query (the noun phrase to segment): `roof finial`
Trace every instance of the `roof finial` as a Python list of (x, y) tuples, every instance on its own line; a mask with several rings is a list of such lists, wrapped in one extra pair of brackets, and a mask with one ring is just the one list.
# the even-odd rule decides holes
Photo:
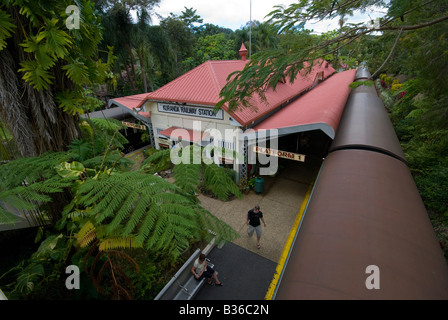
[(244, 42), (243, 42), (239, 51), (240, 57), (241, 55), (241, 60), (245, 61), (246, 59), (247, 53), (248, 51), (244, 45)]

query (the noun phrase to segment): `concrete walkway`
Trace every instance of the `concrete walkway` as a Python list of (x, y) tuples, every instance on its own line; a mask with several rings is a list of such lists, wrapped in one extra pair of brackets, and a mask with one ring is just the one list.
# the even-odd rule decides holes
[[(215, 247), (208, 256), (215, 265), (215, 269), (219, 272), (218, 278), (224, 283), (224, 287), (204, 286), (196, 297), (197, 300), (214, 299), (246, 299), (255, 300), (264, 298), (292, 227), (310, 185), (313, 181), (320, 165), (319, 161), (311, 161), (304, 163), (292, 161), (282, 162), (285, 166), (276, 177), (263, 177), (265, 181), (264, 190), (260, 195), (252, 191), (241, 199), (237, 199), (227, 202), (223, 202), (203, 195), (199, 196), (202, 206), (235, 229), (239, 233), (240, 237), (222, 248)], [(260, 250), (256, 246), (256, 238), (255, 233), (250, 239), (247, 234), (246, 215), (248, 210), (252, 209), (257, 204), (259, 205), (267, 225), (263, 230)]]

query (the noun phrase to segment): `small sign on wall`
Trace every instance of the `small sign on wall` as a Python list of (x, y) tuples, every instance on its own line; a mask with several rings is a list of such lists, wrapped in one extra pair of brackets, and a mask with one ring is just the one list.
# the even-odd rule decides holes
[(266, 155), (279, 157), (302, 162), (305, 162), (305, 155), (290, 152), (286, 151), (277, 150), (275, 149), (257, 146), (253, 146), (253, 152), (265, 154)]

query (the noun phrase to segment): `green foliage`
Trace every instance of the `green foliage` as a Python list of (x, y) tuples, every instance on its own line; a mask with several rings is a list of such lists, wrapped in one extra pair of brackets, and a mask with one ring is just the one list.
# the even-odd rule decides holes
[(48, 88), (49, 84), (51, 84), (54, 76), (49, 73), (45, 68), (36, 61), (26, 61), (19, 64), (23, 67), (17, 71), (24, 72), (23, 80), (31, 84), (36, 90), (41, 91)]
[(200, 183), (202, 171), (202, 167), (201, 164), (192, 164), (194, 163), (188, 164), (181, 163), (176, 165), (173, 170), (175, 182), (178, 186), (187, 192), (193, 194), (198, 191), (198, 187)]
[[(123, 268), (122, 259), (129, 261), (135, 265), (135, 260), (120, 250), (140, 247), (146, 250), (163, 252), (176, 260), (194, 241), (211, 240), (212, 235), (218, 237), (219, 241), (231, 241), (237, 234), (233, 229), (199, 206), (195, 197), (184, 189), (161, 178), (140, 170), (131, 172), (123, 171), (117, 164), (117, 160), (109, 166), (106, 160), (107, 151), (97, 157), (103, 158), (100, 166), (94, 165), (85, 148), (85, 142), (78, 141), (68, 152), (50, 153), (37, 157), (19, 159), (0, 166), (1, 184), (0, 197), (16, 207), (24, 206), (25, 209), (37, 208), (30, 200), (41, 203), (51, 201), (49, 195), (69, 188), (72, 193), (72, 200), (65, 208), (56, 226), (58, 234), (48, 234), (38, 251), (28, 260), (8, 272), (9, 276), (15, 276), (16, 280), (6, 286), (9, 297), (24, 298), (38, 298), (49, 289), (56, 293), (65, 288), (58, 279), (63, 269), (71, 258), (76, 265), (86, 264), (92, 282), (82, 289), (90, 291), (93, 285), (101, 294), (113, 297), (119, 297), (119, 291), (128, 299), (132, 296), (131, 282)], [(110, 128), (116, 126), (100, 121), (98, 125)], [(110, 272), (120, 273), (123, 278), (110, 277)], [(220, 176), (220, 168), (216, 167), (212, 175)], [(142, 280), (138, 272), (131, 277)], [(160, 154), (153, 154), (150, 159), (160, 158)], [(82, 162), (72, 161), (73, 157), (81, 158)], [(25, 180), (29, 183), (25, 186), (20, 183)], [(66, 289), (60, 296), (64, 296), (68, 294)], [(163, 284), (156, 282), (158, 289)], [(80, 150), (77, 155), (75, 149)], [(150, 289), (141, 287), (145, 291)]]
[(172, 165), (170, 157), (170, 149), (161, 150), (153, 149), (147, 149), (144, 154), (148, 157), (142, 162), (141, 168), (146, 172), (152, 174), (165, 170), (169, 169)]
[(71, 248), (68, 241), (63, 234), (55, 234), (48, 236), (40, 245), (36, 252), (32, 254), (30, 258), (23, 261), (14, 268), (7, 272), (7, 277), (5, 273), (0, 278), (15, 278), (15, 282), (6, 284), (2, 289), (8, 291), (8, 298), (12, 300), (29, 298), (36, 299), (44, 299), (48, 298), (48, 293), (60, 299), (67, 295), (67, 291), (64, 285), (57, 285), (65, 282), (60, 278), (62, 269), (65, 268), (65, 259)]
[(71, 63), (66, 65), (61, 68), (66, 71), (67, 77), (71, 80), (78, 85), (83, 85), (81, 84), (85, 83), (88, 78), (88, 69), (86, 65), (81, 61), (78, 59), (74, 59), (76, 60), (71, 61)]
[(197, 48), (196, 52), (197, 60), (197, 64), (203, 63), (208, 60), (230, 60), (235, 57), (234, 42), (230, 39), (226, 39), (225, 33), (221, 33), (213, 35), (206, 35), (208, 36), (198, 38)]
[(319, 40), (311, 35), (309, 31), (305, 31), (297, 34), (288, 34), (284, 35), (278, 47), (271, 49), (262, 50), (252, 55), (250, 60), (241, 71), (234, 72), (227, 77), (228, 83), (222, 88), (220, 95), (222, 99), (216, 104), (216, 108), (220, 108), (226, 103), (230, 111), (247, 108), (254, 110), (253, 98), (258, 97), (266, 103), (265, 90), (268, 86), (275, 89), (280, 80), (284, 79), (293, 82), (300, 71), (302, 76), (306, 76), (312, 69), (315, 60), (322, 52), (317, 50), (311, 53), (308, 49)]
[[(121, 122), (115, 119), (97, 118), (91, 118), (81, 124), (85, 138), (81, 140), (74, 140), (69, 147), (69, 155), (73, 160), (78, 161), (89, 167), (95, 167), (101, 165), (101, 164), (111, 166), (118, 163), (118, 165), (125, 167), (130, 167), (131, 163), (128, 159), (124, 158), (119, 151), (129, 141), (118, 131), (126, 127)], [(105, 149), (107, 153), (103, 153)]]
[(6, 39), (12, 36), (12, 32), (16, 27), (10, 15), (6, 12), (0, 9), (0, 51), (5, 48), (7, 44), (5, 40)]
[(56, 95), (55, 99), (58, 103), (60, 108), (65, 112), (71, 115), (83, 114), (94, 111), (102, 107), (103, 102), (97, 98), (93, 96), (93, 91), (88, 89), (83, 88), (80, 93), (74, 91), (66, 90), (60, 92)]
[[(396, 91), (392, 89), (384, 90), (381, 94), (390, 111), (390, 117), (401, 143), (418, 188), (426, 207), (429, 211), (441, 214), (448, 212), (448, 206), (446, 194), (447, 187), (445, 181), (448, 165), (448, 141), (447, 118), (444, 116), (448, 99), (446, 95), (435, 97), (427, 90), (425, 81), (420, 78), (408, 80), (402, 84), (402, 88)], [(400, 98), (401, 93), (405, 94)]]
[(426, 172), (422, 174), (417, 175), (415, 179), (417, 184), (419, 187), (419, 191), (423, 199), (428, 210), (435, 212), (442, 213), (446, 216), (448, 216), (448, 168), (445, 163), (445, 165), (436, 165)]
[[(175, 184), (188, 193), (193, 194), (198, 191), (198, 185), (211, 192), (222, 201), (226, 201), (232, 195), (241, 197), (241, 193), (234, 180), (233, 172), (220, 167), (214, 163), (213, 164), (211, 159), (204, 160), (205, 148), (197, 146), (187, 146), (187, 147), (175, 149), (167, 149), (155, 152), (142, 163), (142, 170), (156, 169), (152, 163), (168, 163), (175, 162), (174, 171)], [(223, 154), (227, 151), (228, 153), (232, 154), (234, 158), (241, 157), (235, 152), (230, 150), (226, 150), (222, 148), (213, 148), (212, 152)], [(156, 171), (149, 171), (152, 173), (158, 172)]]
[(205, 187), (211, 191), (220, 199), (223, 201), (226, 201), (230, 195), (235, 195), (241, 198), (241, 193), (238, 187), (235, 183), (233, 177), (225, 170), (224, 170), (217, 165), (213, 163), (205, 166), (203, 177), (204, 181)]
[[(135, 240), (128, 242), (129, 246), (142, 246), (148, 249), (159, 249), (170, 252), (177, 257), (188, 247), (190, 240), (202, 237), (204, 226), (228, 240), (232, 233), (220, 232), (227, 229), (215, 221), (211, 227), (206, 223), (210, 220), (209, 213), (202, 210), (191, 197), (180, 188), (159, 177), (146, 174), (140, 171), (125, 173), (119, 172), (109, 175), (103, 175), (95, 179), (88, 179), (77, 189), (76, 206), (88, 209), (88, 218), (94, 224), (85, 230), (90, 230), (94, 226), (104, 226), (100, 229), (97, 228), (97, 236), (102, 241), (118, 236), (123, 239), (130, 236), (135, 236)], [(114, 244), (120, 245), (118, 237)], [(85, 237), (81, 233), (80, 238)]]
[(361, 81), (353, 82), (348, 86), (353, 89), (354, 89), (362, 85), (370, 87), (374, 85), (374, 82), (372, 80), (368, 80), (366, 81)]
[(21, 1), (3, 1), (0, 10), (0, 63), (1, 67), (0, 86), (0, 103), (2, 111), (0, 115), (12, 136), (20, 156), (35, 156), (50, 151), (64, 151), (73, 139), (80, 138), (77, 116), (98, 107), (99, 101), (93, 97), (91, 89), (106, 82), (113, 81), (109, 68), (114, 59), (109, 48), (104, 49), (106, 63), (98, 58), (98, 45), (102, 38), (102, 30), (98, 16), (93, 7), (93, 3), (87, 0), (76, 1), (76, 5), (80, 10), (80, 20), (79, 29), (69, 30), (65, 23), (68, 17), (65, 9), (74, 3), (68, 0), (60, 1), (51, 0), (41, 1), (19, 0)]
[[(65, 31), (65, 17), (60, 17), (56, 16), (50, 17), (46, 16), (45, 11), (39, 10), (34, 10), (35, 6), (22, 3), (20, 12), (29, 18), (32, 24), (37, 24), (39, 20), (43, 18), (45, 23), (34, 36), (31, 32), (20, 45), (24, 47), (24, 51), (33, 55), (35, 59), (21, 62), (22, 68), (18, 70), (24, 73), (23, 79), (31, 84), (38, 91), (49, 88), (47, 87), (53, 83), (54, 77), (50, 69), (54, 66), (59, 59), (66, 59), (70, 51), (73, 55), (73, 46), (77, 41), (73, 36)], [(67, 77), (79, 86), (83, 85), (89, 78), (87, 75), (86, 69), (79, 55), (77, 59), (69, 58), (70, 63), (61, 68), (66, 71)]]
[[(93, 177), (97, 174), (96, 170), (106, 167), (116, 167), (124, 169), (129, 168), (132, 162), (122, 156), (118, 150), (109, 150), (122, 146), (127, 141), (118, 131), (123, 125), (115, 119), (91, 119), (92, 126), (85, 125), (91, 135), (85, 140), (75, 140), (73, 144), (69, 146), (68, 152), (48, 152), (38, 157), (32, 157), (22, 158), (0, 165), (0, 201), (3, 201), (19, 210), (34, 210), (53, 201), (52, 194), (60, 193), (72, 186), (73, 179)], [(15, 223), (16, 217), (0, 206), (0, 223)]]

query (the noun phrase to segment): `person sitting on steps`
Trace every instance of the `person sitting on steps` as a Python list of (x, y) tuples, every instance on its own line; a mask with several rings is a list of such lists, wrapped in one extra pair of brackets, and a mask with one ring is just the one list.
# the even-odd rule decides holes
[(219, 286), (220, 286), (224, 285), (219, 280), (217, 276), (217, 272), (207, 264), (207, 262), (205, 258), (205, 255), (201, 253), (199, 257), (195, 260), (194, 264), (191, 270), (196, 280), (200, 281), (204, 278), (206, 278), (206, 280), (209, 285), (213, 285), (211, 278), (215, 279), (215, 284)]

